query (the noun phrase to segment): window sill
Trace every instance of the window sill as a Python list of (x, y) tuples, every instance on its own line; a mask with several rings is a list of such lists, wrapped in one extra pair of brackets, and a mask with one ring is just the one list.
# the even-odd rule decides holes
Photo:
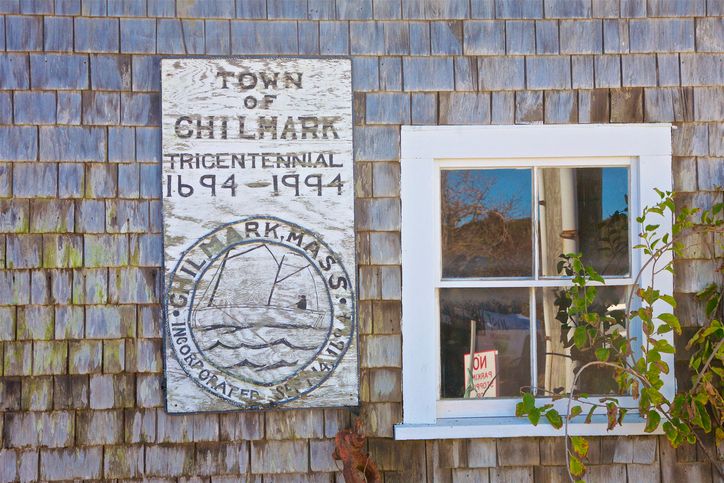
[[(439, 419), (433, 424), (395, 424), (394, 436), (396, 440), (416, 440), (466, 438), (500, 438), (523, 437), (564, 436), (564, 429), (557, 430), (546, 422), (541, 421), (538, 426), (532, 426), (526, 418), (508, 417), (483, 417), (479, 418), (449, 419)], [(607, 419), (605, 415), (594, 416), (591, 423), (586, 424), (583, 417), (576, 417), (569, 425), (569, 435), (594, 436), (625, 436), (651, 434), (664, 434), (661, 429), (651, 433), (644, 433), (645, 420), (637, 415), (628, 413), (623, 426), (618, 426), (613, 430), (607, 432)]]

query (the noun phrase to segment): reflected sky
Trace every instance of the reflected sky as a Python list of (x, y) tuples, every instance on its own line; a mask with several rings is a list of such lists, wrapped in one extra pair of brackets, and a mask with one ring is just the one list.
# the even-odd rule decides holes
[[(486, 203), (485, 209), (500, 209), (515, 199), (512, 209), (506, 214), (512, 219), (531, 218), (532, 182), (532, 169), (478, 169), (476, 170), (454, 170), (446, 171), (447, 179), (447, 186), (456, 187), (467, 181), (471, 185), (470, 187), (480, 192), (487, 190)], [(473, 202), (474, 194), (469, 194), (462, 199), (467, 202)]]
[(628, 192), (628, 168), (622, 167), (618, 168), (602, 168), (602, 218), (604, 219), (609, 217), (616, 211), (622, 212), (628, 208), (625, 199)]

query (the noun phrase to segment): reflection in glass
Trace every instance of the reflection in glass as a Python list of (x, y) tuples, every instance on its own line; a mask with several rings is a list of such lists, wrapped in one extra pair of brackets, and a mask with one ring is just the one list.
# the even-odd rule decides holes
[[(529, 299), (530, 290), (526, 288), (485, 289), (440, 289), (441, 375), (441, 398), (458, 398), (467, 397), (477, 398), (486, 397), (519, 397), (521, 387), (529, 387), (531, 382)], [(466, 378), (466, 372), (473, 375), (472, 381), (476, 384), (470, 385), (470, 377)], [(466, 354), (477, 354), (472, 360), (468, 357), (466, 366)]]
[[(536, 317), (539, 325), (544, 331), (543, 337), (538, 338), (538, 381), (539, 395), (544, 396), (562, 389), (568, 391), (573, 380), (574, 374), (586, 363), (596, 360), (594, 351), (597, 347), (579, 351), (571, 342), (572, 332), (562, 328), (560, 319), (565, 320), (566, 314), (559, 313), (564, 293), (564, 288), (536, 288)], [(598, 286), (597, 297), (590, 310), (603, 315), (610, 315), (619, 321), (623, 320), (629, 286)], [(612, 369), (600, 367), (588, 367), (578, 380), (576, 391), (591, 394), (610, 394), (618, 392), (614, 378)], [(627, 330), (619, 324), (609, 330)], [(638, 334), (631, 332), (631, 336), (636, 338)]]
[(560, 253), (582, 252), (584, 264), (594, 267), (601, 275), (624, 276), (629, 274), (628, 168), (622, 167), (602, 168), (540, 168), (538, 192), (541, 276), (558, 276), (557, 266)]
[(479, 169), (475, 170), (445, 170), (441, 172), (442, 246), (442, 277), (532, 277), (531, 195), (532, 191), (531, 169)]

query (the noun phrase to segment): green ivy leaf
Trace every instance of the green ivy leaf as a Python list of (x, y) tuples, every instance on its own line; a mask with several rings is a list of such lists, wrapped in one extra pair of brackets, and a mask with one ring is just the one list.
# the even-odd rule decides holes
[(571, 420), (582, 413), (582, 407), (577, 405), (572, 407), (567, 419), (570, 421)]
[(531, 410), (530, 411), (528, 415), (529, 421), (536, 427), (539, 422), (541, 414), (540, 410), (536, 408), (535, 408)]
[(677, 303), (673, 296), (666, 294), (660, 295), (660, 299), (664, 301), (668, 304), (673, 308), (677, 308)]
[(664, 422), (663, 427), (664, 432), (671, 445), (675, 448), (679, 445), (675, 444), (678, 436), (678, 431), (674, 425), (667, 421), (668, 422)]
[(535, 408), (535, 399), (534, 397), (531, 393), (527, 392), (523, 394), (523, 403), (525, 407), (528, 412)]
[(610, 349), (606, 348), (599, 348), (595, 350), (595, 352), (596, 358), (600, 361), (608, 361), (610, 354)]
[(582, 458), (587, 456), (589, 449), (589, 445), (588, 441), (584, 438), (580, 436), (571, 436), (571, 442), (573, 447), (573, 451)]
[(571, 455), (569, 459), (569, 470), (571, 474), (575, 477), (581, 477), (585, 473), (586, 469), (585, 465), (581, 461), (580, 459), (573, 455)]
[(669, 325), (675, 330), (677, 334), (681, 334), (681, 326), (678, 318), (674, 314), (668, 313), (663, 313), (658, 316), (659, 319), (663, 321)]
[(590, 424), (592, 422), (592, 418), (596, 409), (596, 406), (591, 406), (587, 415), (585, 421), (586, 424)]
[(561, 417), (559, 413), (554, 409), (549, 409), (545, 414), (546, 418), (549, 422), (554, 428), (559, 429), (563, 426), (563, 422)]
[(647, 433), (651, 433), (659, 426), (661, 418), (660, 414), (655, 410), (650, 410), (647, 415), (645, 429), (643, 430)]
[(580, 349), (584, 348), (586, 344), (588, 339), (587, 335), (586, 328), (582, 326), (580, 326), (575, 329), (573, 337), (574, 342), (577, 348)]

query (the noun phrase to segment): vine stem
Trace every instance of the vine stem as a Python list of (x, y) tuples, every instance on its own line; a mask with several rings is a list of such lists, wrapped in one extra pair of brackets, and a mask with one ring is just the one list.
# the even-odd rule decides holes
[(697, 379), (692, 387), (692, 390), (697, 388), (700, 383), (703, 376), (709, 366), (721, 347), (724, 343), (724, 339), (719, 341), (719, 342), (712, 352), (705, 364), (699, 373)]
[[(652, 387), (649, 382), (634, 370), (611, 363), (603, 361), (594, 361), (585, 363), (575, 375), (571, 383), (567, 405), (566, 416), (564, 426), (564, 437), (566, 456), (570, 455), (569, 440), (569, 416), (571, 411), (571, 407), (574, 396), (574, 391), (579, 377), (588, 367), (597, 366), (611, 367), (622, 370), (627, 373), (634, 376), (642, 382), (648, 387)], [(572, 483), (577, 481), (571, 472), (569, 463), (566, 467), (569, 478)]]

